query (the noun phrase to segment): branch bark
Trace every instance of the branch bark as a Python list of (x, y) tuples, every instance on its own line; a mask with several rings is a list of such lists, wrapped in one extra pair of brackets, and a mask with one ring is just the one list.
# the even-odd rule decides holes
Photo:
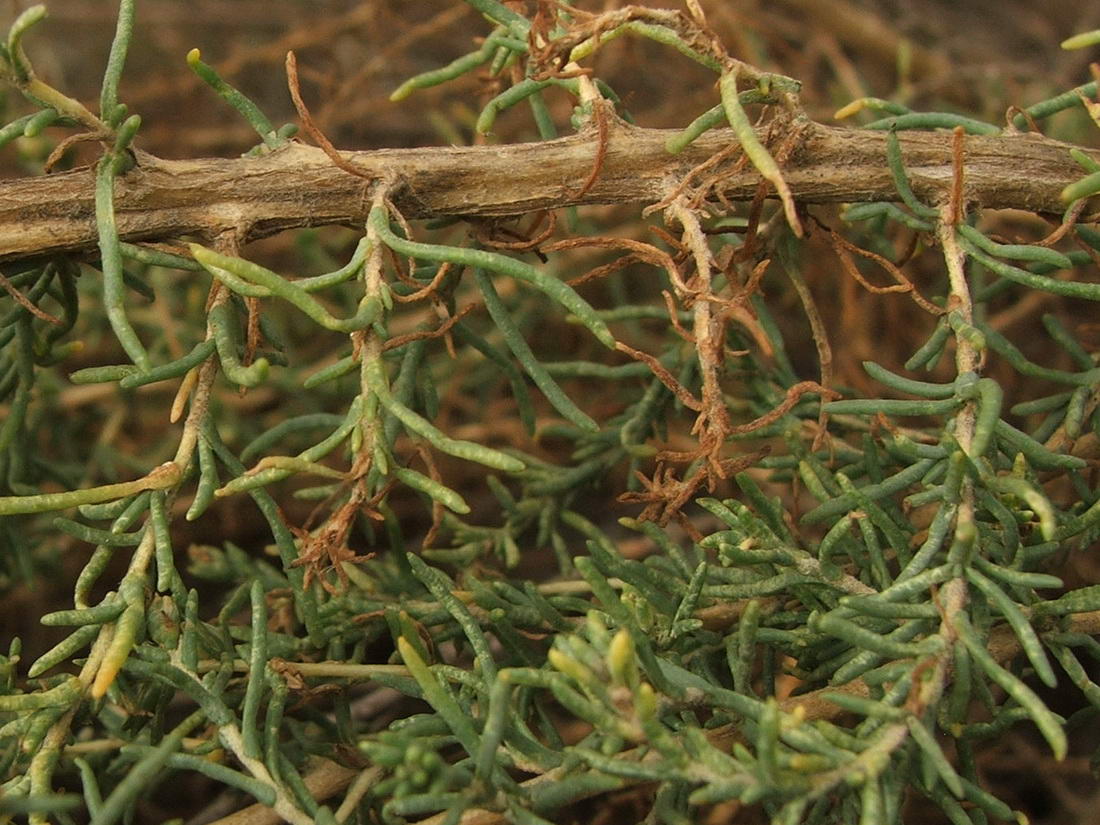
[[(680, 155), (668, 155), (663, 145), (673, 131), (637, 128), (616, 122), (598, 180), (579, 200), (571, 195), (591, 171), (597, 148), (594, 136), (582, 134), (551, 141), (498, 146), (391, 149), (344, 153), (368, 177), (394, 181), (394, 204), (408, 217), (513, 215), (583, 203), (655, 203), (692, 168), (735, 140), (730, 130), (709, 131)], [(137, 166), (116, 182), (115, 202), (120, 235), (128, 241), (166, 240), (187, 235), (212, 238), (229, 229), (249, 240), (297, 227), (362, 223), (369, 208), (368, 181), (337, 169), (319, 149), (293, 144), (259, 158), (168, 160), (139, 153)], [(60, 174), (0, 182), (0, 261), (95, 247), (94, 170), (84, 169)], [(966, 198), (988, 207), (1062, 213), (1061, 190), (1083, 174), (1067, 153), (1071, 146), (1032, 134), (966, 138)], [(798, 145), (783, 171), (792, 193), (803, 204), (893, 200), (896, 192), (885, 161), (885, 133), (799, 122)], [(906, 132), (899, 135), (913, 190), (929, 203), (943, 199), (952, 178), (949, 132)], [(760, 178), (750, 166), (730, 174), (721, 185), (729, 200), (751, 200)]]

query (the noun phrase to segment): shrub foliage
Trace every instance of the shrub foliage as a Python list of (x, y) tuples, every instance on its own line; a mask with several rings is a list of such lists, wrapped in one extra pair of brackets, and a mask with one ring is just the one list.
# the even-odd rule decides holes
[[(985, 741), (1030, 725), (1057, 760), (1070, 752), (1067, 730), (1096, 716), (1100, 586), (1065, 578), (1066, 563), (1100, 536), (1098, 365), (1072, 321), (1073, 309), (1100, 298), (1089, 197), (1100, 189), (1100, 164), (1091, 153), (1026, 132), (1067, 107), (1097, 116), (1095, 81), (1011, 114), (1002, 125), (865, 97), (837, 114), (865, 120), (862, 130), (815, 124), (800, 105), (798, 80), (758, 69), (729, 54), (694, 0), (683, 11), (627, 6), (595, 15), (563, 3), (466, 0), (488, 23), (473, 52), (401, 84), (395, 101), (471, 73), (498, 83), (475, 128), (486, 134), (505, 110), (527, 108), (541, 141), (524, 146), (352, 153), (336, 149), (312, 122), (290, 54), (286, 71), (302, 129), (277, 125), (192, 50), (187, 65), (258, 132), (260, 143), (241, 160), (167, 162), (140, 151), (141, 123), (117, 92), (134, 26), (134, 0), (122, 0), (97, 113), (37, 75), (22, 42), (46, 12), (35, 6), (17, 19), (0, 51), (0, 71), (32, 108), (0, 130), (0, 141), (63, 133), (44, 168), (63, 163), (77, 142), (99, 146), (95, 168), (8, 182), (0, 252), (0, 547), (4, 584), (72, 588), (71, 603), (39, 617), (57, 643), (28, 657), (14, 637), (0, 663), (0, 814), (61, 823), (139, 821), (157, 786), (181, 777), (247, 811), (232, 821), (346, 822), (547, 823), (581, 801), (633, 788), (636, 819), (680, 825), (733, 802), (778, 823), (899, 823), (909, 802), (925, 796), (954, 824), (1026, 819), (988, 789), (977, 768)], [(713, 107), (676, 132), (641, 128), (592, 66), (602, 46), (619, 37), (647, 39), (715, 73)], [(827, 257), (834, 289), (865, 289), (866, 328), (881, 301), (910, 303), (908, 336), (924, 338), (901, 370), (866, 360), (857, 379), (842, 331), (828, 325), (806, 275), (811, 257)], [(318, 222), (352, 227), (332, 236), (302, 231), (296, 255), (267, 261), (248, 241)], [(1048, 346), (1011, 338), (1003, 307), (1041, 305)], [(559, 122), (547, 100), (574, 99), (572, 123)], [(1025, 209), (1027, 220), (1010, 226), (989, 207)], [(633, 210), (624, 232), (599, 202)], [(72, 401), (99, 392), (101, 416)]]

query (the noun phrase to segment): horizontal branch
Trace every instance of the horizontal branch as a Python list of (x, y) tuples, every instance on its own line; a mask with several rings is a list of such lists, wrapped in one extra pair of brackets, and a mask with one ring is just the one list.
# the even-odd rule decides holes
[[(595, 137), (588, 133), (551, 141), (494, 146), (391, 149), (344, 153), (368, 177), (396, 181), (394, 203), (408, 217), (513, 215), (583, 203), (653, 203), (663, 198), (669, 185), (734, 140), (731, 130), (709, 131), (679, 155), (668, 155), (663, 144), (674, 132), (615, 124), (598, 181), (579, 198), (575, 195), (591, 172), (597, 148)], [(186, 235), (210, 238), (230, 229), (251, 240), (295, 227), (363, 223), (369, 206), (368, 181), (338, 169), (319, 149), (293, 143), (265, 156), (255, 158), (167, 160), (140, 153), (137, 166), (115, 183), (118, 229), (124, 241), (165, 240)], [(0, 182), (0, 260), (95, 247), (93, 170), (83, 169), (60, 174)], [(1061, 213), (1060, 191), (1083, 174), (1067, 153), (1070, 146), (1034, 135), (972, 136), (966, 139), (966, 196), (988, 207), (1014, 207), (1043, 212)], [(886, 164), (885, 133), (799, 123), (798, 144), (783, 170), (794, 197), (805, 204), (892, 200), (896, 191)], [(952, 177), (949, 132), (905, 132), (899, 135), (913, 188), (925, 201), (941, 200)], [(722, 179), (723, 195), (731, 200), (750, 200), (761, 178), (749, 166)]]

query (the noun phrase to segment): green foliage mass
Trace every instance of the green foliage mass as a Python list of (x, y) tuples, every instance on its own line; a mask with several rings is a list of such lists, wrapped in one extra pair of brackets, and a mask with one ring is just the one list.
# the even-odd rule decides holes
[[(1001, 126), (882, 100), (856, 102), (888, 116), (867, 125), (891, 131), (883, 161), (894, 176), (898, 203), (851, 204), (840, 247), (853, 269), (851, 249), (887, 250), (904, 232), (940, 258), (919, 291), (903, 276), (895, 291), (918, 301), (929, 338), (905, 368), (930, 371), (954, 355), (954, 375), (945, 381), (901, 375), (868, 361), (866, 372), (888, 398), (860, 398), (832, 381), (819, 316), (804, 278), (802, 237), (815, 228), (782, 177), (782, 147), (762, 139), (746, 106), (775, 106), (782, 116), (800, 118), (797, 81), (740, 63), (711, 38), (697, 14), (650, 9), (610, 13), (605, 18), (559, 6), (531, 20), (494, 0), (467, 0), (491, 27), (480, 47), (449, 65), (408, 80), (395, 99), (475, 71), (512, 79), (490, 100), (477, 127), (491, 129), (497, 113), (528, 105), (543, 139), (556, 135), (543, 94), (576, 95), (576, 126), (594, 135), (624, 115), (608, 85), (578, 70), (607, 40), (646, 37), (715, 71), (717, 104), (668, 143), (680, 152), (707, 129), (730, 126), (744, 154), (782, 203), (733, 206), (709, 198), (705, 186), (671, 188), (658, 212), (668, 228), (656, 245), (637, 244), (628, 272), (645, 274), (657, 287), (627, 291), (621, 273), (605, 270), (606, 293), (569, 284), (580, 273), (565, 250), (517, 249), (440, 223), (409, 227), (389, 201), (386, 182), (370, 182), (370, 218), (358, 230), (345, 265), (288, 276), (246, 258), (231, 238), (173, 249), (121, 241), (115, 219), (115, 184), (133, 165), (140, 118), (117, 99), (133, 25), (133, 0), (123, 0), (97, 116), (35, 75), (21, 43), (44, 9), (24, 12), (0, 49), (0, 70), (38, 109), (0, 129), (0, 143), (52, 126), (91, 131), (104, 149), (96, 167), (97, 273), (75, 256), (5, 261), (0, 299), (0, 569), (7, 587), (77, 568), (71, 607), (40, 617), (66, 633), (53, 648), (27, 662), (14, 638), (0, 659), (0, 817), (27, 815), (33, 823), (141, 821), (141, 799), (174, 775), (202, 773), (212, 787), (272, 808), (289, 822), (549, 822), (575, 802), (633, 786), (645, 789), (646, 823), (691, 823), (708, 807), (737, 800), (779, 823), (898, 823), (910, 796), (926, 796), (955, 824), (1024, 817), (985, 789), (975, 767), (983, 742), (1032, 723), (1058, 760), (1071, 747), (1065, 731), (1100, 711), (1100, 688), (1090, 680), (1100, 595), (1095, 585), (1067, 590), (1054, 570), (1100, 537), (1100, 492), (1086, 443), (1100, 435), (1097, 359), (1051, 314), (1047, 331), (1074, 366), (1056, 370), (1031, 360), (988, 320), (987, 305), (1004, 293), (1100, 300), (1100, 286), (1073, 273), (1090, 265), (1100, 234), (1086, 226), (1066, 227), (1082, 246), (1001, 243), (956, 200), (922, 203), (909, 183), (897, 131), (959, 127), (961, 133), (1001, 135)], [(133, 452), (82, 448), (100, 423), (58, 410), (71, 384), (106, 384), (112, 404), (132, 399), (183, 426), (133, 441)], [(794, 366), (761, 284), (800, 296), (822, 357), (810, 375)], [(207, 526), (183, 562), (187, 521), (201, 528), (220, 498), (257, 507), (265, 532), (248, 550)], [(292, 139), (193, 51), (189, 67), (258, 131), (262, 155)], [(540, 360), (531, 331), (544, 322), (579, 330), (559, 361)], [(1015, 407), (987, 360), (1055, 391)], [(237, 409), (237, 387), (282, 398), (273, 425)], [(485, 417), (461, 429), (437, 388), (458, 385)], [(99, 341), (126, 362), (65, 368), (83, 340)], [(187, 319), (177, 340), (158, 335), (142, 295)], [(1078, 704), (1067, 719), (1042, 698), (1043, 687), (1068, 682)], [(611, 521), (592, 497), (619, 494), (639, 517)], [(584, 210), (564, 210), (570, 234), (600, 235)], [(1058, 96), (1027, 111), (1033, 119), (1082, 103), (1079, 96)], [(174, 406), (154, 395), (115, 395), (173, 381)], [(320, 799), (306, 786), (314, 775), (338, 778)], [(529, 559), (548, 560), (537, 577), (520, 574)], [(313, 235), (301, 242), (314, 259), (327, 259)], [(1092, 174), (1067, 199), (1093, 193)]]

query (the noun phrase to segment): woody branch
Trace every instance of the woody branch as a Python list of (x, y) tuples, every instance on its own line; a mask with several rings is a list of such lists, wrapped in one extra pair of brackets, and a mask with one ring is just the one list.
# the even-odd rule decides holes
[[(662, 199), (669, 184), (734, 141), (731, 130), (708, 131), (677, 156), (667, 153), (664, 142), (676, 132), (614, 124), (598, 180), (578, 199), (575, 185), (591, 173), (598, 140), (587, 133), (552, 141), (496, 146), (389, 149), (342, 153), (365, 177), (398, 181), (393, 193), (395, 205), (409, 218), (447, 215), (504, 216), (583, 203), (651, 203)], [(248, 240), (299, 227), (364, 222), (369, 206), (368, 181), (337, 168), (320, 149), (294, 144), (259, 158), (167, 160), (139, 153), (137, 165), (116, 183), (115, 201), (121, 238), (130, 241), (157, 241), (188, 235), (212, 238), (227, 230), (244, 231)], [(60, 174), (0, 182), (0, 260), (90, 249), (95, 247), (94, 170), (83, 169)], [(798, 124), (799, 144), (782, 170), (793, 195), (803, 204), (896, 200), (895, 186), (886, 163), (885, 133), (827, 126), (806, 121)], [(1036, 135), (969, 136), (965, 198), (992, 208), (1010, 207), (1061, 214), (1060, 190), (1081, 176), (1065, 144)], [(899, 135), (910, 180), (917, 195), (932, 203), (950, 186), (952, 171), (950, 133), (908, 132)], [(751, 200), (761, 179), (749, 166), (732, 170), (722, 185), (722, 195), (731, 200)]]

